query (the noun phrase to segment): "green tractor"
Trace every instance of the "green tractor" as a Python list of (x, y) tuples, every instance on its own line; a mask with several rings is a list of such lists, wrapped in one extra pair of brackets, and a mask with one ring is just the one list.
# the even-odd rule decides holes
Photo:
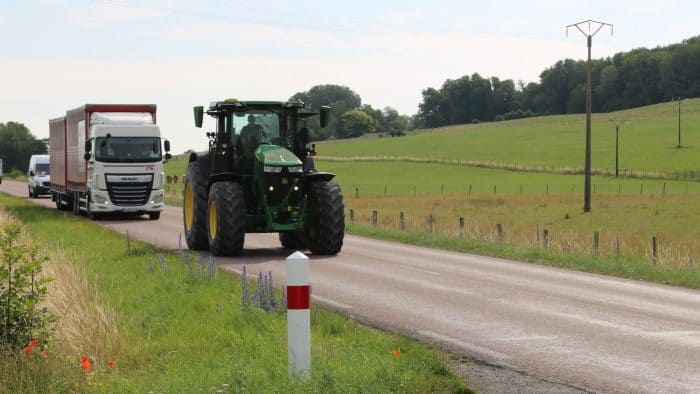
[[(191, 250), (208, 250), (216, 256), (233, 256), (242, 254), (245, 233), (265, 233), (278, 232), (282, 247), (298, 250), (307, 249), (318, 255), (335, 255), (341, 250), (344, 236), (344, 212), (343, 197), (339, 187), (332, 179), (334, 174), (317, 171), (314, 165), (315, 145), (309, 146), (309, 133), (306, 123), (310, 117), (320, 115), (321, 128), (327, 125), (330, 107), (322, 107), (318, 113), (307, 110), (302, 102), (241, 101), (231, 99), (210, 104), (206, 113), (216, 120), (216, 131), (205, 133), (209, 139), (209, 152), (191, 153), (184, 180), (184, 196), (183, 213), (186, 243)], [(204, 107), (194, 107), (195, 127), (202, 127)]]

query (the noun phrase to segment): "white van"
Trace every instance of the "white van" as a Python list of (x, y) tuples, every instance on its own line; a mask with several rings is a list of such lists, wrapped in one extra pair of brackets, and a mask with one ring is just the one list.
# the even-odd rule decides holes
[(50, 174), (49, 155), (32, 155), (30, 159), (28, 173), (27, 172), (28, 180), (28, 192), (30, 197), (36, 198), (40, 195), (51, 195), (50, 184)]

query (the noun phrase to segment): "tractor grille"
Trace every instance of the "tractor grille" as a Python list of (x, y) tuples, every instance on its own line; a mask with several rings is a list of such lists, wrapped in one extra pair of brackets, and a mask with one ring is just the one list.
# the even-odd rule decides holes
[(106, 175), (108, 193), (113, 204), (119, 206), (139, 206), (147, 203), (152, 187), (153, 179), (152, 175), (142, 175), (121, 174), (117, 175)]
[(46, 181), (42, 182), (43, 186), (47, 188), (50, 187), (50, 181)]

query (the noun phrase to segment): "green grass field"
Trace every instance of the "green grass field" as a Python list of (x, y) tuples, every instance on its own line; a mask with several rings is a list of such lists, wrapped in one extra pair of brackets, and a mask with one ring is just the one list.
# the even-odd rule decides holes
[[(291, 381), (287, 375), (286, 315), (255, 309), (244, 311), (241, 306), (241, 285), (238, 276), (219, 271), (215, 279), (197, 274), (193, 278), (177, 255), (132, 240), (128, 251), (126, 239), (121, 235), (84, 220), (4, 195), (0, 196), (0, 205), (24, 223), (29, 234), (44, 250), (63, 253), (67, 258), (59, 263), (76, 266), (96, 293), (88, 301), (99, 300), (117, 313), (116, 327), (110, 327), (109, 345), (100, 339), (95, 320), (82, 318), (73, 328), (84, 333), (75, 355), (56, 350), (73, 348), (56, 343), (49, 345), (49, 359), (20, 355), (20, 363), (8, 363), (9, 359), (0, 357), (0, 392), (217, 392), (220, 388), (225, 392), (371, 392), (470, 392), (450, 370), (446, 354), (400, 335), (383, 332), (329, 312), (314, 305), (312, 309), (312, 373), (309, 381)], [(92, 357), (93, 367), (89, 372), (80, 369), (80, 357), (84, 354)], [(155, 260), (155, 253), (163, 253), (169, 268), (166, 274)], [(109, 358), (118, 361), (114, 369), (103, 365)], [(86, 296), (79, 292), (68, 292), (78, 301)], [(74, 302), (72, 309), (79, 308), (81, 302)]]
[[(430, 130), (421, 130), (400, 138), (377, 138), (373, 135), (358, 139), (320, 142), (316, 144), (320, 156), (343, 157), (364, 157), (389, 156), (478, 161), (521, 165), (566, 168), (582, 168), (584, 156), (585, 114), (538, 117), (518, 120), (467, 125), (459, 125)], [(593, 114), (592, 123), (592, 168), (613, 170), (615, 166), (615, 127), (608, 122), (612, 118), (626, 119), (620, 130), (620, 167), (640, 171), (658, 171), (669, 173), (694, 171), (700, 174), (700, 99), (690, 99), (682, 102), (682, 148), (677, 150), (677, 103), (667, 103), (611, 113)]]

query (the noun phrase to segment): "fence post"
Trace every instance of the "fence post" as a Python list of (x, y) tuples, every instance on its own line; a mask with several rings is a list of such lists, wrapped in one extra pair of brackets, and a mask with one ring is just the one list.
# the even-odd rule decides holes
[(548, 229), (544, 229), (543, 232), (543, 246), (546, 250), (548, 247), (548, 243), (549, 233)]
[(493, 194), (496, 195), (497, 191), (497, 187), (498, 186), (494, 185), (494, 189)]
[(593, 235), (593, 251), (595, 256), (598, 256), (599, 254), (599, 232), (597, 231), (595, 231)]
[(355, 197), (358, 198), (359, 196), (359, 187), (356, 187), (355, 193)]
[(350, 221), (353, 222), (354, 220), (354, 210), (352, 209), (349, 210), (350, 217)]
[(372, 213), (372, 217), (371, 222), (372, 220), (372, 225), (376, 226), (378, 221), (378, 214), (376, 210), (373, 210)]
[(384, 193), (385, 198), (387, 195), (387, 187), (385, 184)]
[(468, 190), (468, 195), (471, 196), (472, 190), (472, 186), (470, 183)]
[(536, 243), (538, 247), (540, 244), (540, 229), (539, 224), (536, 224)]
[(400, 213), (399, 224), (399, 226), (400, 230), (404, 230), (405, 226), (404, 225), (404, 213), (402, 210)]
[(643, 195), (644, 189), (644, 184), (642, 183), (640, 187), (640, 195)]
[(544, 194), (548, 195), (549, 190), (549, 186), (550, 185), (546, 184), (546, 193)]
[(463, 217), (459, 217), (459, 221), (460, 235), (461, 238), (464, 238), (465, 234), (464, 218)]
[(431, 234), (433, 231), (433, 216), (434, 215), (430, 214), (428, 219), (429, 231)]
[(666, 182), (663, 183), (663, 188), (662, 195), (665, 195), (666, 191)]
[(617, 233), (616, 238), (616, 257), (620, 257), (621, 246), (620, 235), (621, 234)]
[(618, 187), (618, 198), (621, 194), (621, 184), (619, 184)]
[(495, 226), (497, 227), (498, 241), (498, 242), (502, 243), (504, 238), (502, 224), (499, 223)]
[(652, 255), (654, 264), (656, 264), (658, 257), (658, 247), (657, 238), (658, 237), (654, 236), (652, 238)]
[(596, 195), (597, 194), (596, 189), (596, 184), (593, 184), (593, 195)]
[(288, 370), (290, 378), (299, 377), (306, 380), (310, 377), (311, 359), (310, 316), (310, 294), (308, 257), (298, 251), (287, 257), (287, 309), (288, 331)]

